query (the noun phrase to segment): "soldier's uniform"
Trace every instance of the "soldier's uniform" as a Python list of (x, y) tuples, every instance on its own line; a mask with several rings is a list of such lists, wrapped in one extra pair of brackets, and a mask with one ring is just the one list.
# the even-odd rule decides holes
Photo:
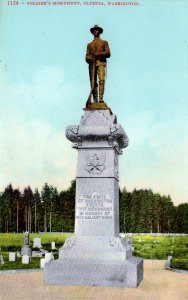
[[(98, 103), (98, 89), (97, 76), (98, 74), (99, 84), (99, 102), (103, 102), (104, 87), (105, 83), (105, 78), (106, 58), (110, 57), (110, 51), (109, 47), (108, 42), (103, 40), (99, 37), (95, 37), (93, 41), (87, 45), (86, 58), (86, 60), (89, 65), (89, 69), (90, 81), (92, 87), (93, 67), (95, 67), (94, 78), (94, 88), (93, 93), (94, 101)], [(99, 28), (101, 33), (103, 32), (102, 28), (98, 27), (98, 25), (95, 25), (94, 27), (89, 30), (93, 33), (94, 29)]]

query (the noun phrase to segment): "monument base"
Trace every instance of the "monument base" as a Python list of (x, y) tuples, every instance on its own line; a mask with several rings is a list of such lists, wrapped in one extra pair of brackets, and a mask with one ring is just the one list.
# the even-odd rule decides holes
[(123, 239), (118, 237), (106, 238), (94, 238), (72, 237), (67, 239), (64, 245), (60, 251), (59, 259), (45, 264), (44, 269), (44, 278), (45, 284), (66, 285), (100, 286), (119, 287), (137, 287), (143, 278), (143, 259), (132, 256), (132, 251), (127, 242)]
[(137, 287), (143, 278), (143, 260), (140, 258), (132, 256), (131, 258), (125, 261), (117, 261), (89, 260), (59, 259), (45, 264), (45, 276), (44, 278), (45, 284), (64, 285), (100, 286), (117, 287), (124, 287), (133, 288)]
[(31, 256), (32, 254), (31, 247), (30, 249), (29, 245), (24, 245), (21, 249), (21, 254), (22, 256), (25, 255)]

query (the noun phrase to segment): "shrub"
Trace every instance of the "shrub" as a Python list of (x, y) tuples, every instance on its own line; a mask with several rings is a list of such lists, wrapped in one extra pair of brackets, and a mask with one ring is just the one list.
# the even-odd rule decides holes
[(188, 259), (178, 258), (174, 258), (173, 257), (172, 262), (171, 264), (173, 268), (178, 269), (184, 270), (188, 270)]

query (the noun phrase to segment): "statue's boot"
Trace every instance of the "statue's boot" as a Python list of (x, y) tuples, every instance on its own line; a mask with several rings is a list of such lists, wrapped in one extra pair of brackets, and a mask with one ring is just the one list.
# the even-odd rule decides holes
[(100, 103), (105, 101), (103, 99), (104, 89), (105, 81), (103, 80), (102, 79), (99, 83), (99, 101)]

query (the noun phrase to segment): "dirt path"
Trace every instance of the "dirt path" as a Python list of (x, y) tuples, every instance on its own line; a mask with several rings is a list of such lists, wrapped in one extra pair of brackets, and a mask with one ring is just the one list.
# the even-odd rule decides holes
[(144, 260), (144, 279), (141, 283), (138, 288), (131, 289), (129, 288), (108, 288), (102, 287), (58, 286), (45, 286), (43, 283), (43, 272), (15, 273), (16, 274), (0, 273), (0, 300), (22, 300), (32, 299), (39, 300), (37, 299), (50, 300), (54, 299), (71, 300), (79, 300), (83, 299), (94, 300), (130, 300), (134, 299), (145, 300), (188, 300), (188, 274), (182, 274), (164, 270), (164, 261)]

